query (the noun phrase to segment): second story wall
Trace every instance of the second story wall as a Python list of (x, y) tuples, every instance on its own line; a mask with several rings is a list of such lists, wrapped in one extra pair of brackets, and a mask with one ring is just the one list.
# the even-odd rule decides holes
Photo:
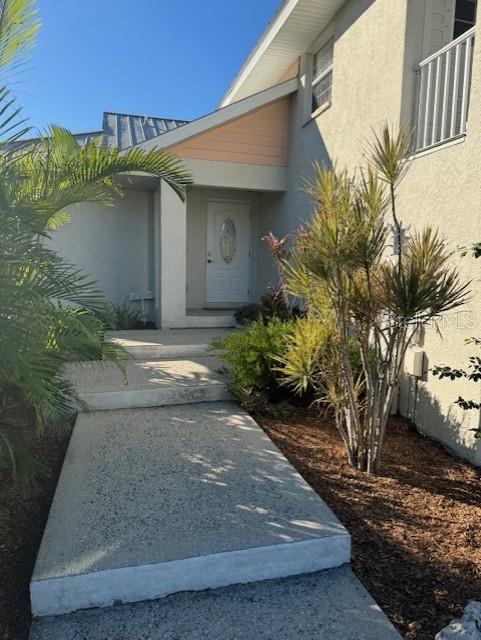
[[(401, 114), (406, 20), (408, 0), (348, 0), (325, 31), (318, 37), (300, 61), (300, 90), (290, 99), (288, 191), (271, 209), (267, 203), (264, 212), (265, 232), (272, 228), (278, 233), (289, 233), (311, 214), (312, 205), (301, 191), (302, 179), (311, 177), (313, 161), (328, 164), (335, 163), (352, 169), (362, 160), (362, 148), (373, 127), (378, 129), (385, 120), (398, 122)], [(311, 117), (312, 53), (332, 36), (334, 41), (332, 97), (329, 105)], [(263, 252), (267, 281), (274, 277), (269, 272), (271, 263), (268, 252)]]
[[(296, 122), (292, 121), (293, 158), (295, 163), (302, 166), (309, 155), (316, 156), (317, 143), (323, 147), (328, 161), (352, 168), (359, 163), (364, 142), (373, 127), (378, 129), (384, 121), (398, 122), (400, 115), (403, 89), (404, 51), (408, 0), (348, 0), (332, 22), (311, 46), (301, 61), (301, 82), (303, 90), (298, 97), (296, 108)], [(334, 43), (333, 50), (332, 92), (330, 104), (311, 115), (312, 54), (332, 35)]]
[[(406, 377), (401, 387), (400, 404), (401, 411), (415, 421), (420, 429), (434, 438), (442, 440), (446, 445), (481, 466), (481, 441), (476, 441), (472, 430), (480, 425), (480, 413), (475, 411), (463, 411), (454, 403), (458, 396), (481, 401), (479, 386), (462, 378), (450, 383), (432, 376), (432, 367), (444, 365), (465, 369), (470, 356), (476, 353), (475, 347), (465, 341), (481, 334), (481, 263), (469, 255), (462, 258), (460, 248), (470, 246), (481, 239), (481, 42), (476, 40), (472, 53), (472, 76), (466, 134), (418, 154), (411, 159), (408, 172), (400, 186), (398, 194), (398, 212), (408, 235), (429, 225), (435, 227), (447, 241), (452, 254), (452, 261), (459, 270), (463, 281), (470, 281), (471, 296), (469, 302), (462, 308), (446, 315), (437, 328), (433, 327), (419, 335), (418, 343), (425, 353), (425, 369), (423, 378), (415, 384)], [(412, 65), (406, 69), (406, 83), (413, 72)], [(481, 5), (478, 9), (478, 24), (481, 17)]]

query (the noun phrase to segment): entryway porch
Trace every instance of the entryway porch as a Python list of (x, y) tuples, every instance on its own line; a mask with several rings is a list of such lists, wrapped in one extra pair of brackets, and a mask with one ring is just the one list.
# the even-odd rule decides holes
[[(235, 325), (233, 314), (236, 309), (256, 300), (268, 286), (270, 273), (261, 273), (258, 264), (262, 237), (270, 228), (270, 215), (275, 209), (275, 203), (285, 189), (285, 167), (278, 167), (266, 177), (261, 167), (251, 167), (249, 172), (258, 172), (254, 179), (239, 174), (238, 165), (231, 163), (222, 170), (231, 172), (230, 185), (218, 184), (212, 173), (214, 184), (201, 184), (194, 171), (195, 185), (188, 190), (185, 202), (181, 201), (165, 183), (161, 184), (157, 195), (155, 215), (156, 240), (155, 273), (157, 277), (155, 289), (155, 307), (156, 323), (159, 328), (214, 328), (231, 327)], [(203, 166), (221, 163), (201, 162)]]

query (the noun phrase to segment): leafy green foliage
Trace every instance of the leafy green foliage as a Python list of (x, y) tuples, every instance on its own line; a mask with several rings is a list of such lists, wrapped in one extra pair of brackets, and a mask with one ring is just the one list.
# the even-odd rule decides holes
[[(21, 445), (22, 433), (34, 423), (40, 431), (48, 426), (64, 424), (75, 410), (74, 392), (62, 373), (65, 363), (100, 358), (111, 358), (121, 365), (119, 348), (104, 340), (105, 328), (98, 314), (107, 304), (95, 282), (48, 247), (48, 239), (52, 230), (69, 221), (68, 207), (81, 202), (95, 202), (111, 206), (122, 193), (114, 177), (120, 173), (139, 171), (149, 173), (163, 179), (182, 199), (192, 179), (178, 159), (155, 149), (148, 151), (133, 147), (124, 153), (103, 147), (98, 139), (81, 147), (71, 133), (59, 127), (53, 127), (31, 143), (20, 143), (17, 139), (26, 132), (26, 127), (8, 87), (0, 90), (0, 456), (0, 467), (9, 466), (13, 476), (25, 483), (32, 469)], [(32, 0), (0, 0), (0, 72), (16, 62), (32, 45), (38, 28)]]
[(284, 352), (274, 359), (281, 365), (278, 370), (281, 376), (282, 383), (292, 388), (297, 395), (305, 394), (310, 390), (318, 391), (325, 388), (329, 373), (329, 369), (333, 362), (333, 350), (336, 333), (332, 323), (327, 319), (322, 320), (310, 316), (296, 320), (292, 325), (292, 328), (287, 337)]
[(101, 309), (97, 314), (105, 329), (114, 331), (138, 329), (145, 325), (141, 310), (138, 308), (134, 308), (126, 303), (120, 304), (116, 304), (110, 303)]
[(35, 0), (1, 0), (0, 5), (0, 69), (4, 71), (14, 63), (18, 64), (19, 60), (28, 54), (35, 43), (37, 34), (40, 24), (36, 16)]
[(258, 392), (269, 397), (274, 397), (280, 386), (278, 370), (278, 359), (284, 351), (288, 337), (292, 329), (292, 324), (275, 318), (266, 323), (261, 319), (255, 320), (249, 324), (232, 332), (227, 336), (215, 341), (213, 345), (222, 361), (227, 365), (231, 383), (231, 388), (235, 396), (241, 399)]
[(4, 198), (21, 214), (24, 221), (35, 233), (44, 234), (68, 221), (68, 207), (81, 202), (94, 202), (112, 206), (123, 194), (115, 178), (117, 174), (140, 171), (161, 177), (183, 200), (187, 185), (191, 183), (191, 177), (178, 158), (155, 149), (148, 151), (135, 147), (122, 152), (118, 149), (110, 149), (102, 146), (100, 139), (92, 140), (82, 147), (70, 132), (60, 127), (52, 126), (47, 133), (31, 143), (19, 147), (14, 155), (14, 163), (10, 155), (0, 158), (0, 168), (8, 179), (0, 188), (0, 198)]
[(251, 303), (241, 307), (234, 312), (234, 318), (237, 324), (242, 326), (247, 325), (262, 317), (262, 305), (255, 303)]
[(260, 299), (260, 304), (252, 303), (244, 306), (235, 311), (234, 316), (237, 323), (241, 325), (245, 325), (257, 319), (261, 318), (265, 323), (275, 318), (285, 321), (304, 315), (298, 306), (287, 304), (282, 290), (279, 289), (275, 291), (270, 291), (263, 294)]

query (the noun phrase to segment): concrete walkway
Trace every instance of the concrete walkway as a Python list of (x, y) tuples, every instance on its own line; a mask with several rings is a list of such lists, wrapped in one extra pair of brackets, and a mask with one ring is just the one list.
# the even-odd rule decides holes
[[(350, 561), (350, 534), (252, 419), (235, 404), (204, 395), (199, 403), (193, 390), (204, 385), (226, 395), (224, 381), (219, 378), (213, 356), (199, 355), (199, 345), (206, 345), (206, 334), (194, 332), (191, 346), (187, 331), (177, 337), (163, 332), (148, 336), (112, 336), (133, 349), (146, 349), (149, 341), (158, 359), (145, 350), (142, 359), (128, 362), (128, 384), (109, 366), (71, 367), (68, 372), (88, 410), (79, 413), (60, 478), (31, 583), (32, 610), (35, 616), (62, 616), (34, 621), (30, 640), (119, 639), (146, 640), (258, 638), (284, 640), (301, 637), (337, 640), (393, 640), (399, 637), (347, 568), (335, 569)], [(162, 345), (171, 359), (174, 348), (183, 358), (176, 360), (163, 358)], [(126, 606), (129, 602), (156, 601)]]
[(120, 345), (131, 355), (136, 359), (167, 358), (179, 358), (211, 355), (211, 343), (216, 338), (228, 335), (229, 329), (172, 329), (163, 331), (155, 330), (121, 331), (108, 333), (108, 338), (116, 344)]
[(216, 401), (229, 399), (224, 378), (218, 374), (219, 364), (213, 357), (193, 357), (183, 359), (139, 360), (127, 361), (125, 374), (115, 364), (102, 362), (85, 365), (74, 364), (66, 367), (66, 376), (75, 386), (80, 400), (79, 411), (92, 410), (103, 410), (150, 407), (210, 401)]
[(160, 600), (99, 610), (92, 610), (59, 617), (39, 620), (34, 623), (31, 640), (399, 640), (402, 639), (348, 567), (313, 574), (192, 593), (180, 593)]

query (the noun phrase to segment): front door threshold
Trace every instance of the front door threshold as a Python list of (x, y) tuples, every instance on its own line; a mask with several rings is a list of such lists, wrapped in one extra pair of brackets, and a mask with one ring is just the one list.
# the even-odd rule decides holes
[(236, 323), (233, 314), (233, 309), (218, 309), (214, 310), (210, 309), (188, 309), (184, 318), (179, 319), (175, 326), (178, 328), (228, 328), (235, 327)]

